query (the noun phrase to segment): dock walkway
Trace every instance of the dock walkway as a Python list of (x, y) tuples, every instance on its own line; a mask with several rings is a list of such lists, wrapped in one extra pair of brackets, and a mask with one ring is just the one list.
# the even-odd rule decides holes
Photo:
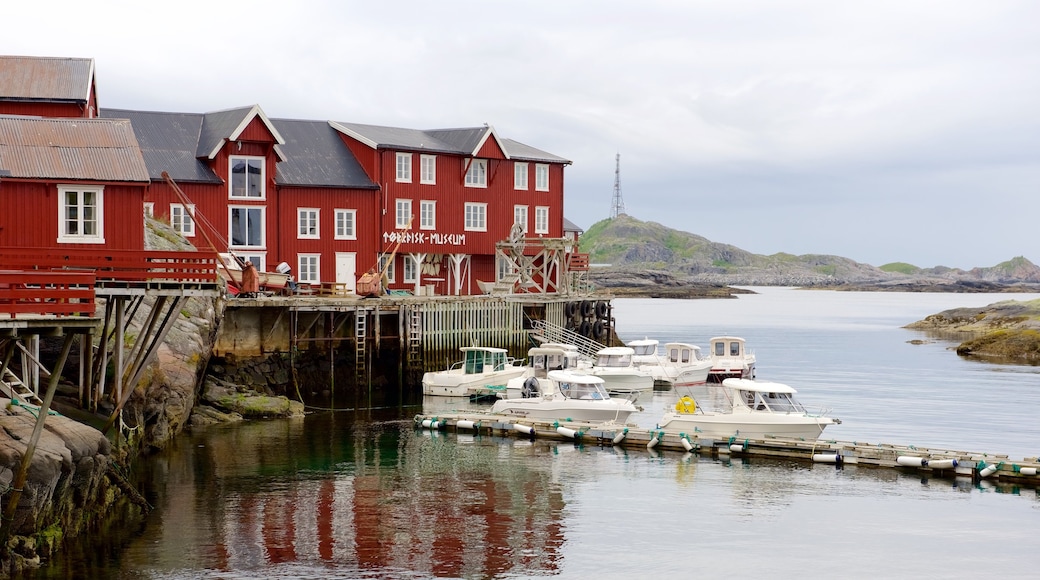
[(650, 429), (629, 424), (595, 423), (537, 420), (484, 413), (468, 413), (419, 414), (414, 419), (417, 428), (506, 436), (568, 440), (593, 445), (644, 448), (651, 452), (664, 450), (717, 456), (781, 458), (842, 466), (855, 465), (883, 468), (917, 469), (937, 477), (970, 477), (974, 481), (985, 479), (1040, 487), (1040, 457), (1030, 457), (1013, 461), (1005, 454), (947, 450), (903, 445), (840, 441), (827, 439), (811, 440), (777, 438), (759, 439), (730, 438), (718, 439), (701, 437), (697, 434), (664, 429)]

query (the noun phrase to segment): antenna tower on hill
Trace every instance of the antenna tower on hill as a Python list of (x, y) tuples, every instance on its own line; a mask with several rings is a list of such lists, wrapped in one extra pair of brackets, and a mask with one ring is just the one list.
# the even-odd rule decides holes
[(610, 218), (613, 219), (621, 215), (625, 215), (626, 213), (625, 206), (623, 201), (620, 183), (620, 152), (616, 156), (616, 162), (615, 179), (611, 205), (611, 211)]

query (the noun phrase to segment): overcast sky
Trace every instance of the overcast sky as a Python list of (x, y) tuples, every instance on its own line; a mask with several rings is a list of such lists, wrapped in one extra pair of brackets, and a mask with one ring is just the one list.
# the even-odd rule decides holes
[(875, 265), (904, 260), (919, 266), (988, 267), (1021, 254), (1039, 264), (1040, 167), (1040, 2), (1029, 0), (838, 0), (514, 1), (287, 1), (53, 2), (4, 6), (1, 50), (4, 54), (95, 58), (101, 107), (201, 113), (257, 103), (274, 118), (325, 119), (423, 129), (492, 124), (498, 133), (571, 160), (565, 179), (565, 217), (585, 228), (610, 215), (616, 154), (621, 154), (621, 190), (628, 214), (757, 253), (832, 254)]

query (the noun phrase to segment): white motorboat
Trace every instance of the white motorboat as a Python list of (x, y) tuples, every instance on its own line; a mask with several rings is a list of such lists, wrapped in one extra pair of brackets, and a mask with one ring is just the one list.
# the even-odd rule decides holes
[(545, 377), (532, 376), (522, 379), (521, 398), (510, 398), (497, 400), (491, 408), (491, 413), (529, 419), (625, 423), (631, 414), (641, 410), (629, 400), (620, 398), (611, 398), (605, 388), (603, 379), (598, 377), (571, 370), (555, 370), (547, 372)]
[(738, 378), (755, 379), (756, 356), (747, 350), (744, 338), (729, 336), (711, 337), (709, 352), (712, 365), (708, 377), (708, 381), (721, 382), (727, 378)]
[(572, 345), (556, 343), (543, 343), (542, 345), (529, 349), (527, 356), (527, 364), (523, 375), (511, 379), (507, 382), (505, 390), (499, 394), (499, 398), (508, 398), (517, 399), (523, 397), (523, 385), (526, 380), (532, 377), (543, 379), (547, 378), (549, 371), (556, 370), (575, 369), (579, 363), (578, 349)]
[(488, 389), (495, 387), (504, 388), (510, 379), (523, 375), (525, 371), (523, 361), (509, 357), (507, 350), (500, 348), (472, 346), (461, 348), (463, 358), (445, 370), (426, 372), (422, 378), (423, 394), (428, 395), (463, 397), (478, 394), (485, 394)]
[(706, 383), (713, 362), (701, 357), (699, 346), (686, 343), (674, 342), (666, 343), (664, 356), (658, 353), (658, 341), (651, 339), (629, 341), (629, 347), (633, 349), (633, 366), (649, 373), (653, 378), (655, 383), (669, 385), (676, 387), (695, 386)]
[(656, 379), (649, 372), (633, 365), (633, 359), (634, 349), (627, 347), (607, 347), (598, 351), (592, 365), (585, 370), (589, 374), (600, 377), (604, 380), (606, 390), (613, 395), (635, 395), (652, 391)]
[(674, 408), (665, 412), (659, 427), (701, 437), (724, 438), (734, 437), (759, 439), (773, 437), (816, 440), (828, 425), (839, 424), (840, 420), (828, 417), (823, 413), (811, 413), (794, 398), (795, 389), (779, 383), (730, 378), (718, 383), (709, 383), (684, 390)]

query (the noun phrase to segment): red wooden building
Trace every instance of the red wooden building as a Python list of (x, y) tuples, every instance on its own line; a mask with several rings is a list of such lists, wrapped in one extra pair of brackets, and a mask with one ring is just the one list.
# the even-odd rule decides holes
[[(105, 212), (113, 213), (120, 224), (139, 223), (142, 210), (164, 218), (197, 247), (233, 253), (256, 264), (261, 271), (272, 271), (285, 261), (300, 282), (311, 284), (335, 283), (353, 290), (360, 275), (373, 270), (385, 270), (391, 288), (419, 292), (429, 287), (439, 294), (477, 294), (486, 286), (514, 274), (515, 266), (497, 244), (508, 239), (558, 239), (564, 236), (563, 200), (565, 159), (500, 136), (490, 127), (420, 130), (317, 120), (269, 119), (258, 105), (205, 113), (180, 113), (98, 109), (92, 60), (0, 57), (0, 110), (21, 115), (100, 117), (97, 127), (130, 127), (138, 162), (133, 195), (113, 181), (107, 183)], [(46, 188), (57, 191), (52, 176), (19, 170), (18, 176), (0, 174), (0, 190)], [(14, 243), (2, 236), (20, 236), (23, 243), (69, 243), (49, 231), (20, 232), (0, 229), (0, 244)], [(81, 146), (107, 152), (113, 137), (77, 129)], [(113, 243), (143, 248), (143, 227), (126, 228)], [(561, 270), (542, 265), (541, 278), (559, 278)], [(11, 219), (30, 220), (29, 210), (19, 210)], [(538, 254), (529, 247), (514, 253)], [(45, 119), (18, 122), (46, 124)], [(0, 172), (7, 169), (0, 155)], [(115, 164), (113, 172), (127, 169)]]

